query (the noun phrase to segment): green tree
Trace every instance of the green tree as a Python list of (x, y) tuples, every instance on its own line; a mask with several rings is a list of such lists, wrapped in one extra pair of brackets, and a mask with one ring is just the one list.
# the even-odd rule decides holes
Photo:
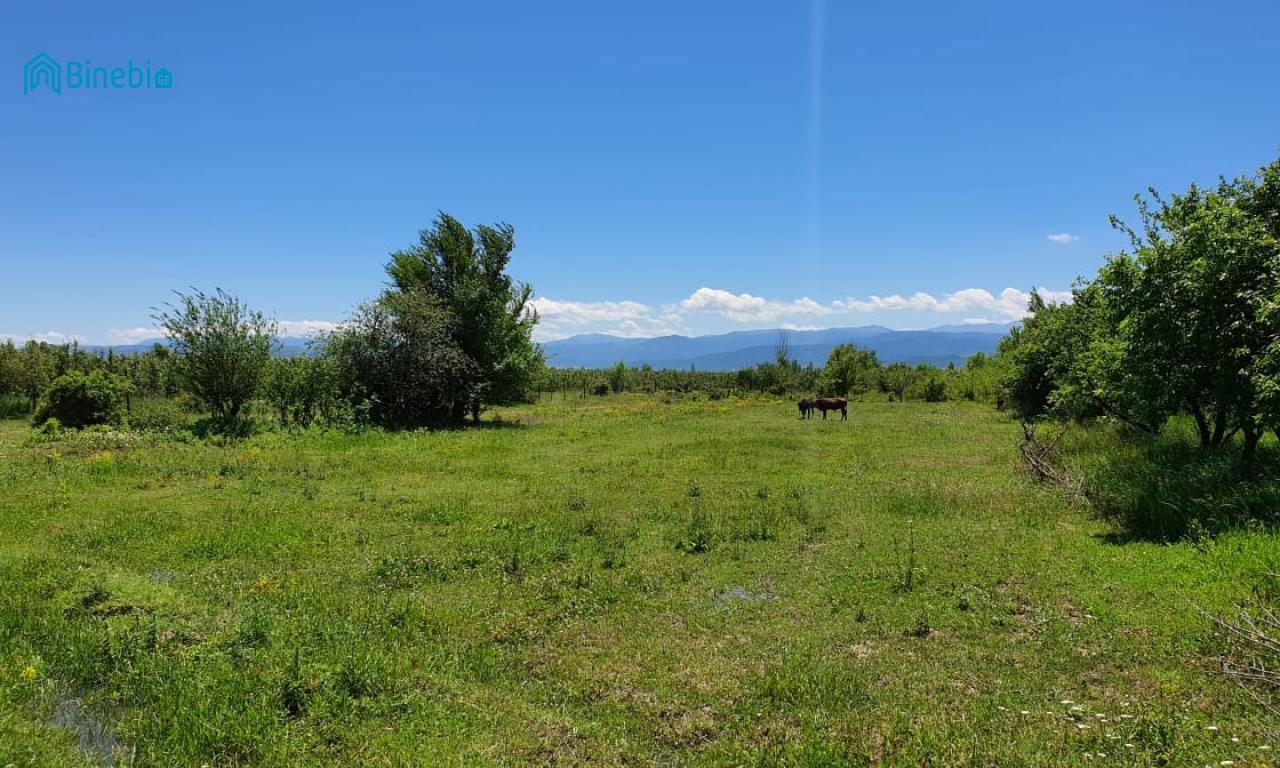
[(818, 386), (822, 394), (841, 397), (860, 396), (866, 393), (876, 384), (881, 368), (875, 352), (861, 349), (851, 344), (840, 344), (832, 350), (819, 377)]
[(1192, 185), (1188, 191), (1165, 200), (1153, 191), (1150, 200), (1138, 199), (1142, 227), (1139, 233), (1112, 219), (1130, 238), (1134, 252), (1113, 258), (1099, 276), (1100, 287), (1117, 306), (1120, 332), (1125, 344), (1123, 361), (1147, 397), (1157, 398), (1161, 392), (1170, 409), (1186, 410), (1194, 418), (1202, 446), (1213, 449), (1242, 434), (1244, 460), (1252, 461), (1262, 430), (1270, 423), (1267, 397), (1259, 398), (1259, 390), (1266, 387), (1267, 358), (1277, 339), (1274, 306), (1280, 293), (1280, 246), (1275, 235), (1274, 185), (1277, 171), (1274, 163), (1257, 179), (1222, 180), (1214, 190)]
[(1121, 331), (1117, 302), (1099, 283), (1076, 282), (1071, 302), (1049, 303), (1033, 290), (1029, 307), (1030, 315), (1000, 343), (998, 360), (1002, 365), (1001, 391), (1019, 417), (1029, 421), (1046, 416), (1082, 420), (1107, 415), (1149, 432), (1158, 431), (1171, 413), (1159, 392), (1145, 392), (1129, 364), (1128, 345)]
[(468, 408), (476, 422), (483, 407), (526, 399), (544, 362), (541, 350), (531, 339), (538, 317), (531, 304), (532, 287), (512, 279), (506, 272), (515, 243), (513, 228), (506, 223), (469, 230), (455, 218), (441, 212), (430, 229), (421, 231), (418, 243), (392, 255), (386, 270), (392, 281), (391, 293), (420, 294), (430, 298), (439, 310), (449, 313), (452, 338), (458, 349), (473, 363), (475, 372), (466, 389), (450, 407), (451, 416), (459, 422)]
[(346, 400), (377, 423), (392, 427), (414, 427), (444, 422), (455, 417), (457, 404), (469, 398), (478, 372), (476, 363), (455, 344), (454, 316), (425, 292), (391, 292), (376, 301), (364, 303), (340, 329), (329, 336), (323, 346), (323, 354), (332, 361), (338, 390)]
[(177, 359), (176, 369), (189, 391), (210, 409), (217, 425), (227, 427), (238, 421), (244, 407), (256, 394), (270, 358), (277, 329), (276, 323), (221, 289), (217, 289), (212, 295), (195, 290), (189, 295), (176, 292), (177, 301), (156, 312), (154, 318), (165, 330)]
[(9, 374), (13, 391), (24, 395), (28, 400), (31, 411), (35, 410), (40, 395), (60, 373), (58, 351), (56, 347), (44, 342), (29, 341), (19, 349), (17, 354), (10, 362), (11, 369)]
[[(1275, 431), (1280, 438), (1280, 292), (1264, 296), (1258, 317), (1263, 325), (1262, 333), (1267, 340), (1263, 353), (1256, 361), (1250, 373), (1257, 395), (1255, 411), (1261, 424)], [(1256, 179), (1244, 179), (1239, 182), (1245, 192), (1241, 197), (1241, 207), (1259, 222), (1273, 242), (1280, 242), (1280, 159), (1261, 169)]]
[(306, 428), (317, 422), (326, 423), (332, 420), (339, 398), (336, 360), (330, 355), (299, 355), (301, 356), (275, 358), (269, 364), (262, 388), (264, 398), (275, 410), (282, 425)]
[(18, 360), (20, 353), (18, 349), (10, 338), (0, 343), (0, 396), (7, 395), (23, 394), (18, 382)]
[(950, 367), (946, 372), (932, 365), (922, 364), (916, 368), (916, 387), (920, 398), (927, 402), (934, 403), (946, 401), (947, 397), (946, 377), (954, 374), (954, 366)]
[(615, 393), (621, 393), (626, 389), (626, 385), (628, 369), (624, 361), (620, 360), (608, 370), (608, 376), (610, 389)]
[(915, 382), (915, 370), (904, 363), (896, 362), (884, 369), (882, 380), (882, 386), (884, 390), (890, 393), (891, 399), (896, 399), (900, 402), (905, 400), (906, 394)]

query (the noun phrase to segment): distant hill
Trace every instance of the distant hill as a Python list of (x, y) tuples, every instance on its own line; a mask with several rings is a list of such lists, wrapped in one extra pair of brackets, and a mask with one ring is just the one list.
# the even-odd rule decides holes
[[(632, 367), (647, 363), (657, 369), (735, 370), (774, 360), (779, 335), (785, 332), (792, 357), (803, 364), (823, 365), (834, 347), (847, 342), (876, 352), (882, 363), (904, 362), (910, 364), (958, 365), (975, 352), (993, 353), (999, 340), (1017, 323), (942, 326), (925, 330), (893, 330), (879, 325), (811, 330), (755, 330), (694, 337), (675, 335), (652, 338), (630, 338), (599, 334), (585, 334), (543, 344), (550, 366), (564, 368), (605, 368), (621, 361)], [(115, 354), (140, 354), (151, 350), (156, 344), (167, 345), (167, 339), (159, 338), (126, 345), (84, 345), (81, 349), (103, 355), (111, 348)], [(309, 338), (280, 337), (280, 353), (287, 357), (309, 354)]]
[(878, 326), (869, 326), (812, 330), (763, 330), (694, 337), (668, 336), (646, 339), (624, 338), (597, 333), (544, 343), (549, 365), (564, 368), (604, 368), (621, 361), (630, 366), (648, 365), (660, 369), (734, 370), (774, 360), (776, 346), (781, 334), (786, 334), (791, 356), (802, 364), (824, 365), (831, 350), (840, 344), (849, 343), (874, 351), (882, 363), (904, 362), (912, 365), (926, 363), (943, 366), (949, 363), (962, 364), (967, 357), (977, 352), (993, 353), (999, 341), (1015, 324), (987, 324), (948, 326), (925, 330), (900, 331)]
[[(91, 353), (106, 355), (109, 349), (118, 355), (129, 355), (146, 353), (152, 350), (156, 345), (169, 346), (168, 340), (163, 338), (155, 338), (132, 344), (118, 345), (81, 345), (81, 349)], [(279, 355), (289, 357), (308, 354), (308, 345), (313, 339), (298, 337), (278, 337), (277, 341), (279, 345)]]

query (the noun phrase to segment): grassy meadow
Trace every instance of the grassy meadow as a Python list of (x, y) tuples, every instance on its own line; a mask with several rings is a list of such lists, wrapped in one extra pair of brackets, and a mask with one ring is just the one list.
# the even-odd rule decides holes
[(849, 421), (799, 421), (794, 403), (768, 400), (666, 401), (662, 397), (612, 396), (497, 410), (483, 429), (405, 433), (273, 432), (217, 445), (111, 433), (38, 440), (26, 422), (0, 421), (0, 766), (119, 766), (850, 765), (1271, 765), (1278, 724), (1229, 681), (1213, 674), (1214, 637), (1197, 607), (1223, 614), (1280, 565), (1280, 538), (1247, 528), (1169, 545), (1123, 536), (1079, 501), (1019, 470), (1019, 425), (987, 407), (961, 403), (852, 403)]

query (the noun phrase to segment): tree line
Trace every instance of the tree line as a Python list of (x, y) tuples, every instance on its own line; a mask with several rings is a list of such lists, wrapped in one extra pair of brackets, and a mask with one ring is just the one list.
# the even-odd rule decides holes
[(850, 343), (834, 347), (824, 366), (802, 365), (790, 358), (785, 339), (779, 341), (774, 361), (732, 371), (710, 371), (655, 369), (647, 364), (628, 366), (622, 361), (607, 369), (571, 368), (545, 368), (537, 382), (540, 392), (583, 398), (628, 392), (643, 393), (698, 394), (714, 399), (746, 394), (762, 394), (780, 397), (817, 395), (860, 398), (869, 395), (881, 395), (892, 401), (921, 400), (931, 402), (962, 400), (999, 404), (1003, 366), (997, 358), (980, 352), (969, 357), (962, 366), (911, 365), (901, 362), (882, 365), (874, 351), (862, 349)]
[(1221, 180), (1211, 188), (1193, 185), (1184, 193), (1163, 197), (1154, 189), (1136, 198), (1139, 219), (1134, 227), (1112, 216), (1112, 224), (1128, 238), (1130, 248), (1109, 257), (1095, 277), (1076, 281), (1070, 302), (1049, 303), (1033, 295), (1030, 316), (1001, 343), (999, 355), (1008, 365), (1004, 385), (1011, 407), (1025, 420), (1052, 418), (1085, 421), (1106, 417), (1147, 433), (1158, 434), (1178, 415), (1191, 419), (1202, 449), (1215, 450), (1238, 443), (1242, 462), (1253, 463), (1263, 433), (1280, 429), (1280, 160), (1249, 176)]
[[(364, 424), (398, 427), (457, 423), (465, 416), (458, 410), (495, 404), (494, 399), (462, 399), (453, 393), (469, 391), (459, 375), (473, 369), (443, 341), (432, 350), (433, 325), (415, 326), (418, 316), (397, 319), (401, 329), (393, 331), (388, 309), (374, 302), (357, 310), (358, 322), (317, 343), (311, 354), (286, 357), (274, 353), (272, 323), (225, 292), (204, 293), (181, 294), (176, 303), (184, 340), (129, 355), (89, 352), (73, 344), (0, 342), (0, 417), (31, 416), (40, 424), (52, 416), (69, 428), (97, 423), (150, 425), (156, 400), (166, 400), (193, 413), (207, 413), (212, 428), (244, 428), (243, 415), (251, 403), (285, 426)], [(536, 356), (521, 381), (503, 380), (502, 402), (530, 401), (541, 395), (582, 398), (625, 393), (703, 396), (711, 400), (743, 395), (881, 397), (891, 400), (938, 402), (952, 400), (999, 403), (1003, 368), (1000, 358), (977, 352), (961, 366), (881, 364), (873, 352), (845, 344), (836, 348), (822, 368), (785, 359), (727, 372), (661, 369), (619, 363), (607, 369), (545, 367)], [(148, 405), (144, 413), (132, 406), (139, 399)]]
[(513, 227), (503, 224), (470, 229), (443, 212), (412, 246), (392, 254), (386, 268), (391, 283), (379, 296), (359, 306), (339, 329), (316, 341), (311, 356), (279, 358), (276, 321), (223, 290), (181, 292), (154, 313), (170, 343), (140, 355), (93, 355), (73, 344), (58, 346), (36, 342), (0, 345), (0, 395), (10, 398), (5, 408), (12, 412), (17, 398), (40, 423), (52, 418), (66, 426), (124, 422), (132, 396), (186, 397), (208, 414), (208, 427), (218, 431), (244, 430), (246, 407), (263, 402), (286, 423), (303, 425), (340, 418), (395, 428), (478, 421), (482, 409), (527, 398), (545, 361), (531, 334), (539, 318), (530, 303), (532, 288), (506, 274), (515, 243)]

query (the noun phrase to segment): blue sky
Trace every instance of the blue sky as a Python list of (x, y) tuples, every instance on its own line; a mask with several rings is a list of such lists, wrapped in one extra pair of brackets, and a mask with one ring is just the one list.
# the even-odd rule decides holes
[[(881, 3), (823, 1), (476, 2), (460, 3), (128, 3), (7, 4), (0, 17), (5, 86), (0, 96), (0, 335), (124, 342), (151, 335), (150, 309), (182, 286), (225, 287), (297, 329), (325, 327), (380, 290), (387, 253), (410, 243), (440, 208), (470, 223), (508, 220), (518, 232), (512, 272), (534, 285), (543, 317), (542, 339), (596, 330), (638, 335), (761, 327), (881, 324), (902, 328), (1017, 317), (1032, 285), (1060, 292), (1123, 244), (1106, 222), (1109, 212), (1132, 216), (1132, 195), (1150, 185), (1166, 190), (1254, 170), (1280, 153), (1280, 102), (1274, 44), (1280, 9), (1275, 1), (953, 2)], [(24, 96), (22, 65), (42, 50), (60, 62), (110, 67), (143, 62), (172, 71), (172, 89), (37, 89)]]

